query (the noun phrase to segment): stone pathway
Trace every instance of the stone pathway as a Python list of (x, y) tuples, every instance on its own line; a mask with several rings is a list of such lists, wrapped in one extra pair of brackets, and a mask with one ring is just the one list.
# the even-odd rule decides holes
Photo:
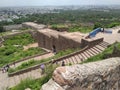
[(54, 53), (50, 52), (48, 54), (40, 55), (42, 56), (37, 56), (33, 58), (31, 58), (27, 60), (20, 62), (19, 62), (14, 65), (9, 66), (12, 68), (15, 68), (19, 66), (23, 63), (27, 62), (31, 60), (35, 60), (36, 61), (49, 58), (50, 57), (54, 56)]
[[(41, 77), (41, 69), (34, 69), (36, 70), (32, 70), (28, 72), (18, 75), (12, 77), (8, 77), (8, 73), (2, 73), (2, 71), (0, 71), (0, 90), (6, 90), (7, 87), (12, 87), (20, 83), (20, 81), (30, 77), (31, 78), (32, 78), (36, 79)], [(15, 67), (14, 65), (10, 66), (10, 67), (14, 68), (20, 65), (24, 62), (27, 62), (32, 59), (37, 60), (45, 59), (50, 57), (54, 56), (54, 54), (50, 52), (50, 53), (44, 55), (29, 59), (25, 61), (21, 62), (15, 64)]]
[(31, 78), (36, 79), (41, 77), (42, 76), (41, 73), (41, 69), (35, 69), (37, 70), (33, 70), (29, 72), (22, 74), (12, 77), (8, 77), (7, 73), (2, 73), (2, 71), (0, 71), (0, 90), (6, 90), (7, 87), (12, 87), (20, 83), (20, 81), (26, 79), (27, 78)]
[(38, 43), (32, 43), (34, 44), (30, 44), (26, 46), (23, 46), (24, 50), (28, 50), (30, 48), (34, 47), (38, 47)]

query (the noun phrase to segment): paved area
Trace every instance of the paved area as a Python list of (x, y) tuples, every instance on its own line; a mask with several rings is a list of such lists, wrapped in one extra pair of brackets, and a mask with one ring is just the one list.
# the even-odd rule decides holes
[(50, 52), (50, 53), (38, 56), (37, 56), (33, 58), (31, 58), (27, 60), (17, 63), (14, 65), (9, 66), (12, 68), (15, 68), (21, 65), (22, 63), (27, 62), (31, 60), (35, 60), (35, 61), (39, 60), (46, 59), (50, 57), (54, 56), (54, 53)]
[[(0, 71), (0, 90), (6, 90), (7, 87), (12, 87), (20, 83), (20, 81), (30, 77), (31, 78), (32, 78), (36, 79), (41, 77), (41, 69), (36, 69), (31, 71), (15, 76), (11, 77), (10, 76), (9, 78), (7, 73), (2, 73), (2, 71)], [(15, 66), (13, 65), (9, 67), (14, 68), (20, 65), (24, 62), (27, 62), (32, 59), (37, 60), (39, 60), (47, 58), (54, 56), (54, 54), (50, 52), (50, 53), (44, 55), (29, 59), (25, 61), (21, 62), (15, 64)]]
[(20, 83), (20, 81), (26, 79), (27, 78), (31, 78), (36, 79), (41, 77), (42, 76), (41, 73), (41, 69), (35, 69), (37, 70), (33, 70), (29, 72), (22, 74), (12, 77), (8, 77), (7, 73), (2, 73), (2, 71), (0, 71), (0, 90), (6, 90), (7, 87), (12, 87)]
[(26, 46), (23, 46), (24, 50), (28, 50), (30, 48), (34, 47), (38, 47), (38, 43), (32, 43), (34, 44), (30, 44)]
[(118, 33), (118, 30), (120, 30), (120, 27), (116, 27), (116, 28), (109, 29), (107, 30), (112, 30), (112, 34), (106, 33), (102, 33), (102, 32), (97, 34), (96, 37), (100, 38), (101, 36), (101, 38), (104, 37), (104, 41), (109, 43), (112, 44), (117, 41), (120, 42), (120, 33)]

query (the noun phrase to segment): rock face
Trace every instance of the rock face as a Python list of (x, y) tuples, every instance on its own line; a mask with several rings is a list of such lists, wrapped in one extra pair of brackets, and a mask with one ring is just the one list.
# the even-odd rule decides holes
[(120, 90), (120, 58), (112, 58), (101, 61), (95, 62), (79, 65), (69, 66), (61, 67), (57, 68), (54, 72), (51, 80), (47, 83), (43, 85), (41, 90), (72, 90)]

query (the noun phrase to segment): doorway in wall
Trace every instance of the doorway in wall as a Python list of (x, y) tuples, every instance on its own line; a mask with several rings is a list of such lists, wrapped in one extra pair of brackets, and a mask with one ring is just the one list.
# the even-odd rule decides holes
[(53, 54), (54, 53), (56, 53), (56, 48), (54, 44), (52, 47)]

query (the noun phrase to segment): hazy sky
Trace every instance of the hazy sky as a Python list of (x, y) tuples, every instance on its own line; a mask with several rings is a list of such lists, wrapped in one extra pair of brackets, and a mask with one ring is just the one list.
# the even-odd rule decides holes
[(104, 4), (107, 5), (116, 4), (120, 4), (120, 0), (1, 0), (0, 2), (0, 6), (38, 6), (53, 5), (100, 5)]

